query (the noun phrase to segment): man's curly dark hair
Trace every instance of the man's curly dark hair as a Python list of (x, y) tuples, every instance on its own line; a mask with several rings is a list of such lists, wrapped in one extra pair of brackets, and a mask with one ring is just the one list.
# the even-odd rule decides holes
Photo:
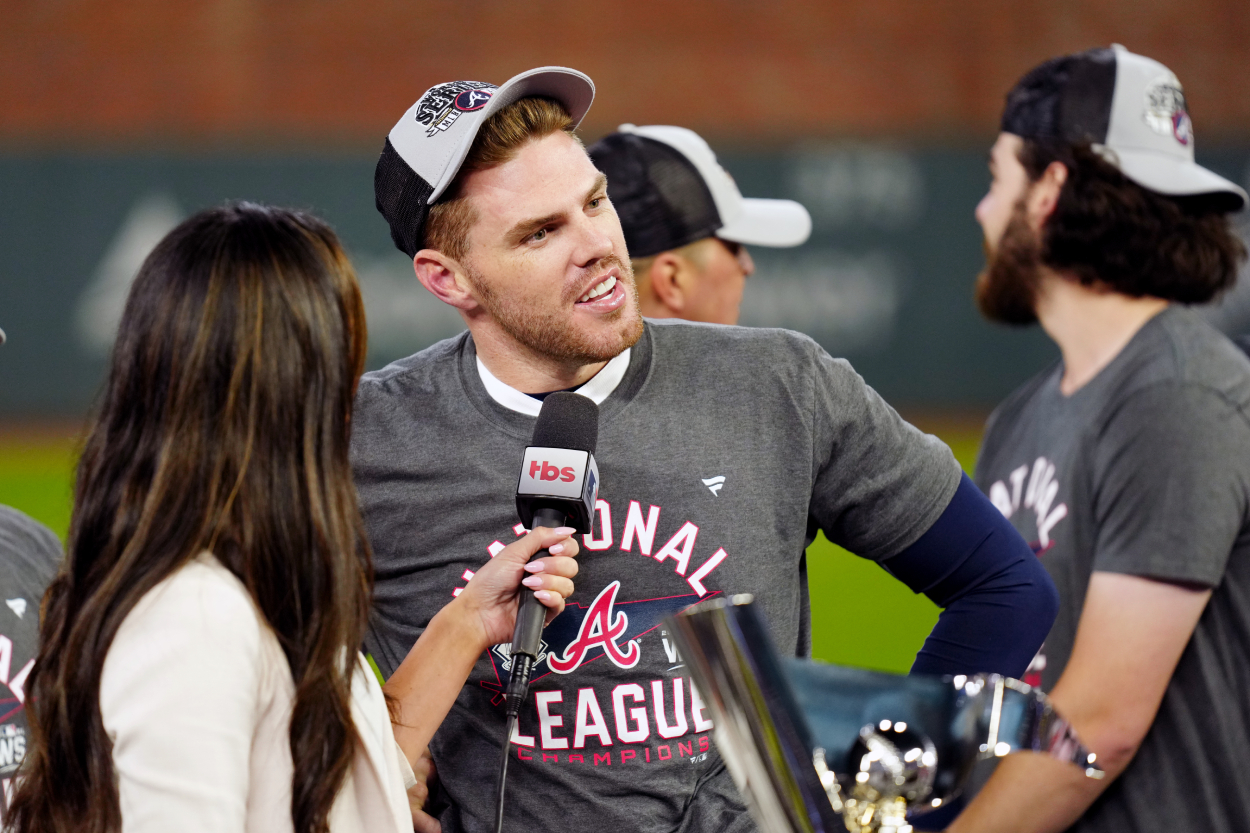
[(1233, 285), (1239, 264), (1246, 256), (1246, 247), (1231, 227), (1225, 195), (1166, 196), (1137, 185), (1088, 144), (1026, 140), (1018, 156), (1032, 181), (1037, 181), (1052, 162), (1061, 162), (1069, 171), (1056, 206), (1042, 229), (1041, 258), (1043, 265), (1074, 276), (1085, 286), (1101, 285), (1119, 293), (1135, 297), (1150, 296), (1187, 304), (1208, 302)]

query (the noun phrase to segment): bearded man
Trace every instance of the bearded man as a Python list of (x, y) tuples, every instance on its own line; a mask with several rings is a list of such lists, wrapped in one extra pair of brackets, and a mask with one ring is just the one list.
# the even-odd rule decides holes
[[(363, 378), (353, 416), (353, 465), (376, 566), (376, 594), (367, 646), (385, 674), (393, 670), (431, 617), (504, 542), (521, 533), (513, 502), (519, 467), (544, 395), (571, 389), (599, 404), (598, 462), (602, 484), (574, 595), (548, 630), (517, 733), (505, 740), (503, 698), (510, 666), (506, 645), (485, 653), (431, 746), (446, 804), (439, 821), (446, 832), (493, 829), (498, 749), (507, 744), (511, 761), (506, 814), (510, 828), (733, 833), (753, 826), (710, 740), (711, 722), (663, 623), (664, 617), (717, 594), (752, 593), (780, 650), (801, 656), (811, 652), (805, 550), (819, 530), (947, 608), (916, 660), (915, 671), (1022, 673), (1054, 617), (1054, 588), (1020, 537), (962, 473), (947, 447), (904, 422), (845, 362), (832, 359), (809, 338), (784, 331), (642, 320), (623, 234), (603, 176), (573, 132), (594, 98), (588, 77), (554, 66), (524, 73), (499, 86), (467, 81), (438, 84), (420, 97), (389, 134), (374, 177), (377, 203), (424, 288), (461, 313), (469, 331)], [(422, 830), (439, 827), (418, 812)]]
[(1250, 749), (1250, 438), (1250, 364), (1232, 343), (1182, 305), (1207, 301), (1232, 284), (1245, 249), (1230, 228), (1227, 213), (1245, 206), (1244, 190), (1194, 163), (1193, 131), (1180, 84), (1166, 66), (1117, 46), (1049, 60), (1027, 74), (1010, 93), (990, 162), (992, 185), (975, 212), (987, 243), (988, 266), (977, 282), (977, 301), (986, 317), (1013, 325), (1039, 324), (1059, 347), (1062, 358), (1011, 395), (991, 416), (977, 470), (977, 483), (1033, 547), (1061, 591), (1061, 612), (1031, 670), (1107, 774), (1099, 782), (1042, 755), (1009, 756), (953, 825), (951, 831), (1243, 831), (1250, 819), (1250, 783), (1244, 775)]

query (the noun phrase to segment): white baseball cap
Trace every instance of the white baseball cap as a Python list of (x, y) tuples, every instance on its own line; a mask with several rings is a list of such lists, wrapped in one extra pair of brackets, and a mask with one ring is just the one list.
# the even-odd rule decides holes
[(641, 126), (626, 124), (588, 149), (591, 159), (608, 177), (608, 194), (620, 217), (628, 249), (633, 257), (647, 257), (711, 236), (743, 244), (792, 248), (806, 241), (811, 233), (811, 217), (803, 205), (791, 200), (745, 198), (704, 139), (688, 128), (661, 125)]
[(523, 97), (538, 96), (554, 99), (565, 106), (577, 127), (594, 99), (594, 85), (588, 76), (573, 69), (551, 66), (527, 70), (498, 86), (480, 81), (454, 81), (437, 84), (422, 94), (390, 131), (375, 170), (375, 196), (377, 208), (388, 222), (395, 245), (411, 257), (423, 247), (428, 207), (438, 200), (455, 179), (483, 122), (493, 114)]
[(1108, 48), (1100, 48), (1049, 60), (1028, 72), (1008, 95), (1000, 129), (1027, 139), (1058, 140), (1074, 143), (1085, 142), (1138, 185), (1161, 194), (1173, 196), (1211, 195), (1224, 197), (1230, 212), (1244, 207), (1248, 198), (1245, 189), (1194, 162), (1194, 131), (1183, 90), (1177, 77), (1165, 65), (1115, 44)]

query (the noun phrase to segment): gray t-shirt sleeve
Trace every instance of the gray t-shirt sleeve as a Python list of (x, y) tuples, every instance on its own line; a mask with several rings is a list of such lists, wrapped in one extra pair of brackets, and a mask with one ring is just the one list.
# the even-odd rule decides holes
[[(0, 555), (10, 580), (32, 593), (37, 591), (37, 598), (42, 596), (43, 590), (55, 576), (63, 556), (61, 543), (54, 533), (44, 525), (11, 507), (0, 505)], [(16, 592), (11, 588), (6, 588), (4, 592)]]
[(957, 490), (962, 472), (950, 449), (936, 437), (924, 433), (901, 418), (844, 360), (834, 359), (816, 346), (812, 364), (814, 486), (810, 511), (811, 518), (830, 540), (865, 558), (879, 561), (891, 557), (916, 541), (940, 516)]
[(1125, 400), (1106, 425), (1096, 445), (1097, 492), (1094, 505), (1097, 534), (1094, 570), (1215, 586), (1221, 581), (1233, 544), (1245, 522), (1250, 496), (1250, 427), (1236, 406), (1211, 389), (1190, 383), (1168, 382), (1151, 385)]

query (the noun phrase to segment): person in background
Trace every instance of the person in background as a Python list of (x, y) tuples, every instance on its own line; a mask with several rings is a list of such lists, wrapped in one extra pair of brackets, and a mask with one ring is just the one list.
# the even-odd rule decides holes
[(608, 195), (620, 219), (635, 278), (641, 315), (652, 318), (675, 318), (719, 324), (737, 324), (746, 280), (756, 269), (746, 246), (791, 247), (805, 243), (811, 231), (811, 218), (803, 206), (791, 200), (744, 198), (707, 143), (692, 130), (673, 126), (637, 126), (625, 124), (587, 149), (593, 164), (608, 176)]
[(950, 831), (1140, 831), (1244, 832), (1250, 819), (1250, 696), (1250, 360), (1185, 305), (1207, 302), (1231, 285), (1246, 249), (1230, 228), (1229, 215), (1247, 202), (1244, 190), (1194, 162), (1194, 130), (1179, 81), (1164, 65), (1116, 45), (1049, 60), (1027, 73), (1008, 95), (999, 135), (989, 156), (992, 184), (975, 211), (985, 237), (989, 263), (977, 282), (977, 303), (989, 319), (1016, 325), (1039, 324), (1058, 346), (1062, 359), (1022, 386), (997, 408), (988, 422), (976, 482), (1035, 550), (1060, 591), (1061, 611), (1030, 671), (1107, 771), (1104, 780), (1087, 779), (1079, 769), (1041, 755), (1008, 756)]
[[(26, 707), (26, 685), (34, 663), (38, 639), (40, 605), (44, 592), (56, 573), (63, 555), (60, 542), (50, 529), (14, 508), (0, 504), (0, 593), (7, 609), (0, 610), (0, 686), (0, 739), (0, 823), (6, 819), (8, 802), (12, 792), (15, 774), (31, 742)], [(0, 328), (0, 346), (6, 342), (6, 333)]]
[(60, 542), (51, 530), (16, 509), (0, 504), (0, 594), (5, 605), (0, 610), (0, 759), (0, 776), (3, 792), (0, 802), (0, 818), (4, 817), (8, 799), (13, 788), (14, 776), (31, 743), (26, 707), (26, 685), (34, 663), (38, 638), (40, 605), (44, 592), (56, 573), (63, 555)]
[[(522, 577), (555, 617), (572, 587), (577, 547), (568, 530), (537, 530), (507, 546), (437, 613), (383, 691), (360, 652), (370, 602), (372, 566), (352, 483), (348, 457), (352, 399), (365, 362), (366, 326), (357, 281), (332, 230), (307, 213), (240, 203), (199, 213), (165, 236), (142, 266), (126, 303), (105, 389), (78, 468), (66, 564), (47, 592), (37, 660), (25, 683), (33, 737), (19, 772), (6, 830), (241, 833), (411, 831), (414, 826), (404, 789), (415, 781), (411, 768), (483, 650), (511, 635)], [(547, 546), (556, 554), (527, 565), (527, 558)]]

